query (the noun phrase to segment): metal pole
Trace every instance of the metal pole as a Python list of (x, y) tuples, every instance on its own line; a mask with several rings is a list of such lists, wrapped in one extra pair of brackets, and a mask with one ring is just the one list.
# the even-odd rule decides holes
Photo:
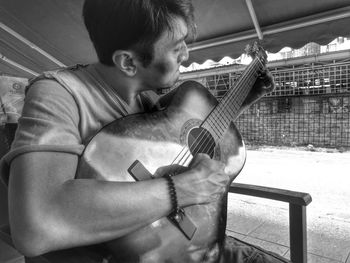
[(38, 76), (39, 74), (37, 72), (33, 71), (22, 65), (21, 65), (18, 63), (7, 58), (3, 55), (0, 52), (0, 60), (2, 60), (7, 63), (17, 68), (22, 70), (35, 76)]
[(30, 47), (31, 48), (35, 50), (56, 64), (61, 67), (65, 67), (66, 65), (61, 62), (45, 51), (40, 48), (36, 45), (25, 38), (7, 26), (1, 22), (0, 23), (0, 28), (2, 29)]
[(262, 40), (263, 38), (263, 34), (260, 27), (259, 23), (257, 19), (255, 11), (252, 3), (251, 0), (246, 0), (246, 3), (251, 17), (256, 31), (258, 36), (259, 40)]

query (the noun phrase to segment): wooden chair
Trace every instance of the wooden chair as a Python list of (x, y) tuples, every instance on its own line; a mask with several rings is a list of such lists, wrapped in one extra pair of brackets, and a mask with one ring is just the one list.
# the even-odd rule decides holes
[[(312, 201), (311, 196), (307, 193), (298, 192), (274, 188), (247, 184), (233, 183), (229, 189), (230, 193), (245, 195), (281, 201), (289, 203), (289, 221), (290, 249), (291, 261), (294, 263), (307, 263), (307, 244), (306, 221), (306, 206)], [(31, 259), (26, 258), (13, 247), (7, 220), (0, 223), (1, 228), (0, 231), (0, 262), (5, 263), (51, 263), (53, 262), (44, 257), (39, 257)], [(0, 215), (7, 215), (7, 189), (0, 184), (0, 197), (2, 196), (0, 203)], [(9, 149), (9, 143), (13, 138), (7, 136), (12, 136), (12, 132), (0, 130), (0, 149)], [(84, 263), (91, 262), (85, 258), (80, 262)], [(10, 127), (11, 131), (16, 127)], [(66, 253), (70, 253), (68, 249)]]
[(234, 183), (229, 187), (229, 192), (232, 193), (263, 198), (290, 203), (289, 204), (289, 226), (290, 248), (290, 260), (294, 263), (307, 263), (307, 241), (306, 206), (311, 203), (312, 199), (309, 193), (305, 193), (275, 188), (246, 184)]

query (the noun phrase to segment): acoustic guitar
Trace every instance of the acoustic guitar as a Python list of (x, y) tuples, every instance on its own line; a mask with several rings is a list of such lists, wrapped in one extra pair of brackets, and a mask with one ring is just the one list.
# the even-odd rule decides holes
[[(169, 104), (164, 110), (148, 113), (130, 115), (112, 122), (95, 135), (86, 147), (80, 162), (77, 177), (92, 178), (102, 180), (128, 182), (155, 178), (163, 176), (159, 168), (168, 167), (188, 166), (196, 153), (207, 153), (210, 157), (225, 162), (225, 172), (230, 176), (230, 183), (234, 180), (244, 166), (246, 155), (245, 146), (242, 137), (233, 122), (237, 117), (242, 104), (253, 86), (259, 73), (265, 67), (266, 53), (255, 44), (249, 51), (254, 57), (235, 84), (219, 102), (204, 86), (194, 81), (186, 81), (178, 87)], [(132, 233), (107, 243), (117, 262), (216, 262), (220, 256), (224, 243), (226, 224), (227, 192), (223, 199), (209, 204), (189, 206), (183, 209), (180, 218), (174, 221), (166, 217), (160, 219), (155, 222)]]

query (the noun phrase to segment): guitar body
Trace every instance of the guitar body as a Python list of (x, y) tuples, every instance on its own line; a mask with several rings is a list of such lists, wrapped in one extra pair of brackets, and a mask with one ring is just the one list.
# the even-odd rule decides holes
[[(231, 122), (219, 141), (210, 129), (202, 130), (198, 128), (218, 103), (206, 88), (196, 82), (186, 82), (179, 87), (165, 110), (144, 114), (131, 115), (113, 122), (102, 129), (88, 144), (79, 164), (77, 177), (111, 181), (132, 182), (136, 180), (127, 172), (131, 165), (137, 160), (155, 177), (160, 177), (165, 172), (161, 168), (171, 165), (174, 161), (180, 159), (179, 154), (192, 147), (194, 137), (198, 135), (205, 135), (206, 146), (196, 152), (207, 152), (212, 158), (220, 160), (226, 164), (225, 172), (230, 176), (231, 182), (239, 173), (244, 165), (246, 153), (243, 140), (235, 125)], [(107, 243), (118, 262), (215, 262), (218, 258), (223, 245), (226, 225), (226, 209), (227, 195), (221, 200), (215, 203), (191, 206), (184, 209), (186, 214), (198, 228), (191, 240), (187, 239), (183, 233), (166, 217), (155, 222), (132, 233)], [(176, 163), (187, 166), (192, 158), (192, 156)]]

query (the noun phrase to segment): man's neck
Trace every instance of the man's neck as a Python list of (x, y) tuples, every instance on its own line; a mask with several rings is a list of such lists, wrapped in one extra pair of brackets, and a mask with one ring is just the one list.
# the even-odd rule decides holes
[(137, 95), (141, 92), (137, 82), (131, 78), (129, 78), (120, 72), (113, 66), (107, 66), (100, 63), (96, 63), (90, 65), (100, 78), (109, 86), (131, 107), (135, 107), (138, 103)]

